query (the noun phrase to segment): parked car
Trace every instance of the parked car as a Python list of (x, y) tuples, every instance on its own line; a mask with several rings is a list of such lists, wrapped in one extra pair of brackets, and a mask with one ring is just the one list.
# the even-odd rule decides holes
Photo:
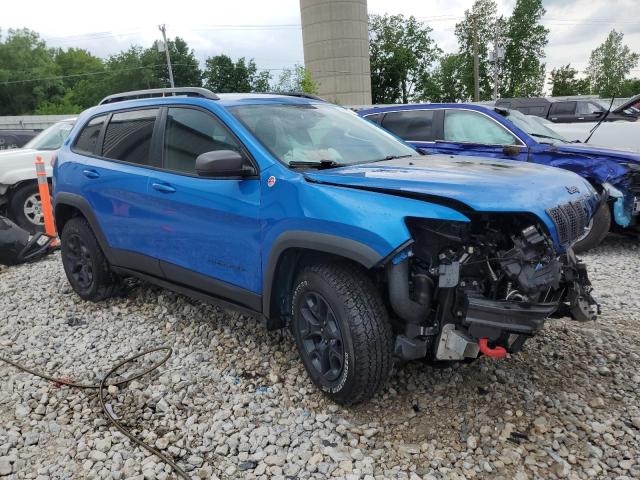
[(38, 134), (38, 132), (31, 130), (24, 130), (20, 129), (18, 130), (0, 130), (0, 150), (4, 150), (20, 148), (26, 144), (30, 140)]
[[(625, 150), (640, 153), (640, 122), (602, 122), (599, 126), (597, 122), (588, 122), (586, 123), (576, 123), (552, 124), (552, 128), (570, 142), (579, 142), (584, 143), (588, 140), (587, 144), (619, 150)], [(544, 120), (539, 117), (534, 117), (540, 120)]]
[[(515, 110), (527, 115), (539, 116), (555, 123), (595, 122), (601, 119), (610, 105), (604, 106), (605, 102), (592, 99), (580, 99), (564, 100), (541, 97), (533, 98), (510, 98), (498, 99), (495, 103), (496, 107)], [(612, 109), (606, 117), (607, 123), (619, 120), (637, 121), (640, 115), (640, 94), (617, 107)]]
[(40, 203), (40, 196), (37, 183), (35, 165), (36, 156), (42, 156), (48, 177), (52, 176), (51, 159), (55, 152), (62, 144), (73, 127), (74, 120), (66, 120), (57, 123), (46, 129), (26, 144), (24, 148), (0, 151), (0, 210), (6, 210), (6, 216), (13, 220), (17, 225), (31, 233), (44, 230), (44, 219)]
[(115, 293), (123, 276), (136, 276), (196, 298), (231, 306), (261, 318), (269, 329), (291, 326), (303, 364), (314, 384), (337, 403), (350, 404), (369, 399), (387, 379), (393, 358), (448, 361), (518, 352), (525, 340), (540, 330), (548, 316), (567, 315), (578, 320), (592, 320), (597, 313), (585, 267), (570, 250), (601, 201), (589, 183), (571, 172), (520, 162), (418, 155), (417, 151), (348, 110), (311, 97), (261, 94), (215, 94), (200, 87), (129, 92), (109, 97), (83, 113), (58, 154), (53, 177), (55, 218), (61, 236), (63, 265), (70, 284), (83, 300), (100, 301)]
[(579, 174), (589, 181), (594, 188), (609, 197), (608, 203), (600, 208), (585, 232), (574, 246), (576, 252), (584, 251), (599, 244), (611, 228), (633, 234), (640, 234), (640, 154), (597, 147), (587, 144), (569, 143), (563, 137), (540, 122), (515, 110), (464, 104), (416, 104), (359, 110), (358, 114), (380, 125), (425, 152), (432, 153), (500, 158), (530, 162), (562, 168)]

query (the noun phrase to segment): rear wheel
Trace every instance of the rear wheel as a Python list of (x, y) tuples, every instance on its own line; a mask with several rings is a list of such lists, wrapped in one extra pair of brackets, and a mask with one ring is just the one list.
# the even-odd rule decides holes
[(80, 217), (74, 217), (65, 223), (61, 237), (62, 262), (67, 277), (71, 285), (81, 298), (95, 302), (103, 300), (116, 294), (119, 290), (119, 278), (112, 272), (91, 228), (85, 219)]
[(392, 332), (388, 314), (373, 283), (359, 267), (346, 264), (321, 264), (307, 267), (298, 276), (295, 282), (292, 303), (293, 314), (292, 327), (298, 350), (304, 365), (313, 383), (335, 402), (345, 405), (353, 404), (370, 399), (387, 380), (392, 364)]
[(44, 216), (41, 205), (38, 184), (34, 182), (29, 182), (17, 188), (10, 197), (8, 212), (10, 217), (17, 225), (31, 233), (41, 232), (44, 231)]
[(599, 207), (588, 226), (583, 236), (579, 238), (573, 247), (574, 252), (578, 253), (586, 251), (599, 245), (609, 231), (611, 224), (611, 214), (609, 206), (605, 203)]

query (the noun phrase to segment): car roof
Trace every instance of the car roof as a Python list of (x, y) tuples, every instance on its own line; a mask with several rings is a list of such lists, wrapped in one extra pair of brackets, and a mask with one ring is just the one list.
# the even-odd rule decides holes
[(387, 112), (403, 110), (426, 109), (434, 109), (451, 108), (466, 109), (482, 111), (491, 111), (494, 109), (489, 106), (466, 103), (419, 103), (415, 104), (399, 104), (390, 106), (378, 107), (357, 110), (358, 115), (368, 115)]

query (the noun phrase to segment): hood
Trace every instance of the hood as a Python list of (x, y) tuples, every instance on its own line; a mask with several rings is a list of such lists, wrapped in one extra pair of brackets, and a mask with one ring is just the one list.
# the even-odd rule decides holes
[(619, 106), (612, 110), (613, 113), (620, 114), (625, 114), (624, 110), (631, 109), (635, 112), (631, 114), (637, 116), (639, 115), (640, 109), (640, 93)]
[(525, 162), (487, 159), (475, 157), (435, 155), (421, 156), (339, 168), (306, 172), (305, 177), (310, 181), (341, 186), (381, 191), (385, 193), (424, 196), (426, 200), (447, 204), (457, 209), (484, 212), (532, 212), (545, 222), (551, 230), (555, 230), (546, 209), (581, 198), (587, 198), (592, 211), (598, 201), (598, 196), (588, 182), (572, 172)]
[(556, 149), (561, 152), (568, 153), (573, 153), (585, 155), (590, 155), (606, 157), (619, 162), (620, 163), (633, 163), (640, 164), (640, 154), (634, 152), (609, 148), (601, 147), (589, 144), (581, 143), (573, 143), (569, 144), (562, 144), (556, 145)]

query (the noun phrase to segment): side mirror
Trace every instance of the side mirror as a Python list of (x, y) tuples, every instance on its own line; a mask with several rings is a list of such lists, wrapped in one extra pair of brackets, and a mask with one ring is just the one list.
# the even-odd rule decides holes
[(503, 153), (508, 156), (516, 156), (520, 154), (522, 147), (515, 145), (507, 145), (503, 146)]
[(231, 150), (217, 150), (203, 153), (197, 157), (195, 167), (197, 174), (202, 177), (215, 178), (240, 178), (250, 176), (256, 174), (255, 168), (238, 152)]

